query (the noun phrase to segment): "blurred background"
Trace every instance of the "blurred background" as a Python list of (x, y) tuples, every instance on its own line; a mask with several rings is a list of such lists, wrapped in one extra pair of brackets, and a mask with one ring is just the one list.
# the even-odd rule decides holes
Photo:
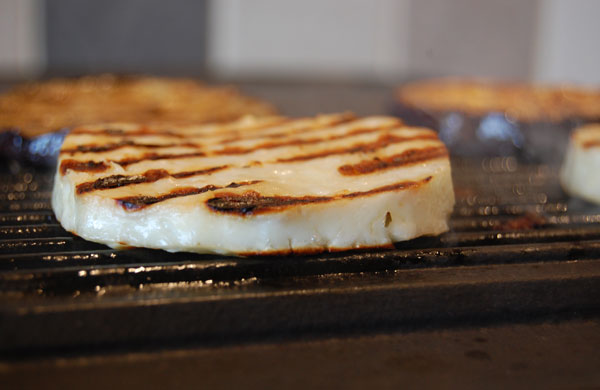
[(237, 0), (106, 0), (97, 2), (74, 0), (0, 0), (0, 79), (9, 81), (50, 76), (107, 72), (176, 75), (229, 80), (280, 80), (391, 83), (424, 76), (466, 75), (541, 82), (600, 84), (600, 24), (596, 21), (600, 12), (600, 1), (592, 0), (374, 0), (312, 0), (294, 1), (260, 0), (247, 1)]

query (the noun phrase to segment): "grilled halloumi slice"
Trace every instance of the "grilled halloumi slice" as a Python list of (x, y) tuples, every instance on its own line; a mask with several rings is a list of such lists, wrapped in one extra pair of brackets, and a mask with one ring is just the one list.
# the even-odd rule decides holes
[(576, 129), (571, 135), (570, 140), (560, 174), (561, 183), (564, 189), (569, 193), (595, 203), (600, 203), (600, 182), (599, 178), (600, 166), (600, 124), (589, 124)]
[(162, 123), (174, 125), (235, 120), (245, 115), (265, 116), (275, 114), (275, 109), (270, 104), (242, 94), (236, 89), (230, 86), (211, 86), (192, 79), (133, 76), (118, 76), (106, 74), (95, 76), (86, 76), (78, 78), (60, 78), (37, 82), (32, 82), (16, 85), (5, 93), (0, 94), (0, 130), (7, 129), (17, 130), (25, 137), (32, 138), (42, 134), (93, 122), (104, 122), (117, 120), (148, 124)]
[(53, 210), (64, 228), (86, 239), (117, 247), (145, 247), (176, 251), (246, 255), (262, 253), (278, 254), (386, 246), (423, 235), (436, 235), (448, 230), (447, 219), (455, 204), (448, 153), (434, 131), (425, 128), (404, 126), (398, 119), (389, 117), (356, 117), (350, 114), (331, 114), (311, 118), (247, 117), (235, 122), (182, 128), (152, 128), (129, 124), (112, 124), (78, 127), (67, 136), (61, 150), (52, 199)]

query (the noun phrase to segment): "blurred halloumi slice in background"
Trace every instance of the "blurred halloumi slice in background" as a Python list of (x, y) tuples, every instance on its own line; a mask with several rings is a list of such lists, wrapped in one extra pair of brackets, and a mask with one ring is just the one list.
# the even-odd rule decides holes
[(586, 200), (600, 204), (600, 124), (588, 124), (574, 130), (570, 138), (562, 168), (560, 174), (561, 183), (566, 192), (572, 195), (580, 197)]

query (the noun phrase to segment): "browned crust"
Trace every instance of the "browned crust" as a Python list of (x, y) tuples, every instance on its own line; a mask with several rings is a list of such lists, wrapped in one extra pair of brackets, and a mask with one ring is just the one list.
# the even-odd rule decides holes
[(170, 137), (179, 139), (188, 137), (186, 135), (177, 133), (167, 130), (158, 130), (143, 126), (135, 130), (109, 129), (93, 130), (82, 127), (77, 128), (71, 131), (70, 134), (75, 135), (86, 135), (109, 136), (117, 136), (121, 137), (126, 136), (137, 136), (135, 137), (151, 136)]
[(118, 205), (127, 211), (138, 211), (154, 204), (174, 198), (195, 195), (226, 188), (237, 188), (243, 186), (256, 184), (261, 182), (259, 179), (254, 181), (238, 182), (233, 182), (226, 186), (207, 185), (200, 188), (192, 187), (176, 188), (168, 193), (156, 196), (136, 196), (119, 198), (115, 199)]
[(246, 115), (266, 116), (275, 114), (273, 106), (260, 100), (244, 96), (231, 86), (209, 86), (191, 79), (143, 77), (122, 77), (111, 75), (99, 75), (68, 79), (53, 79), (41, 82), (20, 84), (0, 96), (0, 128), (16, 128), (21, 130), (25, 136), (32, 137), (50, 131), (92, 123), (123, 122), (168, 125), (182, 125), (212, 122), (228, 122)]
[(500, 112), (523, 122), (558, 122), (574, 118), (595, 119), (600, 118), (600, 89), (589, 89), (573, 86), (550, 86), (472, 79), (432, 79), (418, 81), (406, 84), (398, 88), (396, 92), (396, 100), (404, 106), (434, 113), (441, 113), (451, 111), (461, 112), (474, 116), (481, 116), (493, 112)]
[(206, 156), (206, 153), (202, 152), (190, 152), (192, 153), (168, 154), (146, 153), (138, 157), (131, 157), (119, 160), (110, 160), (124, 167), (141, 162), (146, 161), (154, 161), (163, 160), (180, 159), (202, 157)]
[(370, 153), (386, 147), (393, 144), (401, 143), (416, 140), (438, 140), (437, 134), (433, 133), (428, 134), (424, 134), (408, 137), (404, 137), (387, 134), (381, 135), (376, 141), (364, 143), (357, 143), (348, 147), (333, 148), (313, 153), (298, 155), (286, 158), (279, 159), (276, 161), (285, 163), (290, 162), (306, 161), (308, 160), (327, 157), (333, 155), (363, 153)]
[[(290, 131), (285, 131), (267, 134), (256, 130), (266, 130), (302, 119), (277, 118), (277, 120), (267, 121), (253, 125), (247, 125), (240, 129), (227, 128), (238, 121), (223, 124), (217, 135), (229, 137), (221, 140), (217, 143), (226, 144), (236, 142), (242, 140), (246, 140), (266, 138), (280, 138), (306, 131), (311, 131), (328, 128), (355, 121), (357, 117), (351, 113), (346, 113), (335, 119), (324, 123)], [(80, 127), (73, 130), (70, 134), (77, 135), (90, 135), (122, 137), (129, 136), (157, 136), (171, 138), (188, 138), (188, 135), (167, 130), (152, 129), (146, 126), (142, 126), (135, 130), (109, 129), (98, 129), (94, 130), (84, 127)], [(198, 134), (191, 137), (202, 137), (204, 134)], [(399, 125), (402, 123), (399, 119), (395, 125)], [(254, 134), (247, 134), (250, 130)]]
[[(289, 146), (306, 145), (338, 140), (362, 134), (379, 132), (383, 130), (392, 129), (398, 125), (393, 123), (393, 125), (371, 128), (365, 128), (355, 129), (339, 135), (334, 135), (327, 137), (300, 139), (299, 138), (281, 142), (265, 142), (247, 148), (235, 147), (227, 147), (223, 149), (214, 151), (209, 154), (216, 155), (227, 155), (248, 154), (261, 149), (270, 149)], [(90, 144), (82, 145), (72, 148), (68, 148), (62, 149), (60, 153), (64, 154), (85, 153), (99, 153), (116, 150), (125, 147), (154, 148), (152, 149), (179, 147), (202, 148), (202, 146), (197, 144), (188, 142), (182, 143), (156, 144), (147, 144), (137, 143), (131, 140), (124, 140), (120, 142), (104, 145)], [(183, 154), (166, 154), (164, 158), (176, 158), (181, 156), (185, 157), (188, 153)], [(151, 154), (154, 159), (159, 159), (160, 155)], [(138, 160), (143, 161), (144, 157)]]
[[(364, 160), (356, 164), (339, 166), (338, 170), (342, 175), (353, 176), (372, 173), (382, 170), (419, 163), (447, 156), (448, 152), (444, 146), (419, 149), (411, 149), (399, 154), (384, 158), (376, 158), (372, 160)], [(101, 178), (94, 181), (81, 183), (77, 187), (77, 195), (97, 190), (103, 190), (156, 181), (168, 176), (175, 178), (183, 178), (208, 174), (228, 168), (230, 166), (218, 166), (199, 170), (171, 173), (164, 170), (150, 170), (142, 174), (130, 175), (114, 175)], [(375, 143), (355, 145), (345, 150), (349, 153), (360, 151), (371, 151), (376, 148), (386, 146), (390, 143), (404, 141), (408, 137), (397, 137), (390, 135), (386, 135), (379, 138)], [(323, 152), (320, 157), (338, 153), (342, 148)], [(88, 162), (81, 162), (81, 170), (84, 170)], [(138, 162), (139, 158), (126, 162), (128, 164)], [(296, 161), (293, 157), (284, 161)], [(125, 161), (117, 162), (125, 166)], [(305, 156), (303, 160), (309, 160)], [(157, 154), (156, 159), (161, 157)]]
[[(226, 144), (236, 142), (242, 140), (247, 140), (265, 138), (281, 138), (302, 132), (319, 130), (352, 122), (356, 120), (356, 116), (351, 113), (345, 113), (339, 118), (322, 124), (310, 126), (300, 129), (295, 129), (292, 131), (285, 131), (267, 134), (261, 133), (254, 135), (248, 135), (247, 133), (241, 134), (239, 132), (233, 136), (220, 141), (221, 144)], [(400, 119), (397, 124), (401, 124)], [(277, 124), (270, 127), (276, 126), (281, 124)]]
[(600, 140), (591, 140), (583, 143), (583, 145), (582, 145), (584, 149), (600, 147)]
[(417, 164), (448, 156), (448, 150), (443, 146), (431, 147), (419, 149), (410, 149), (398, 154), (387, 157), (377, 157), (373, 159), (360, 161), (359, 163), (340, 166), (338, 170), (343, 176), (355, 176), (373, 173), (384, 170)]
[(206, 204), (209, 210), (220, 213), (247, 216), (283, 211), (292, 207), (311, 204), (325, 203), (345, 199), (350, 199), (369, 196), (386, 192), (414, 189), (419, 187), (429, 182), (432, 178), (432, 175), (418, 181), (404, 181), (376, 188), (366, 191), (356, 192), (332, 196), (304, 196), (300, 197), (282, 196), (264, 196), (255, 191), (247, 191), (241, 194), (235, 193), (222, 192), (207, 200)]
[[(379, 132), (395, 128), (397, 124), (372, 128), (361, 128), (352, 130), (342, 134), (326, 137), (302, 139), (294, 139), (282, 142), (266, 142), (248, 148), (230, 147), (208, 153), (202, 152), (160, 154), (156, 153), (146, 153), (138, 157), (131, 157), (124, 159), (111, 161), (125, 167), (129, 165), (147, 161), (152, 161), (172, 159), (182, 159), (192, 157), (203, 157), (209, 155), (230, 155), (249, 154), (258, 150), (292, 146), (307, 145), (343, 139), (357, 135)], [(423, 139), (438, 139), (434, 133), (410, 137), (399, 137), (391, 135), (384, 135), (374, 143), (362, 144), (357, 144), (347, 148), (340, 148), (328, 150), (312, 155), (298, 156), (285, 159), (279, 159), (278, 162), (284, 162), (303, 161), (335, 154), (373, 151), (380, 147), (384, 147), (390, 144), (395, 143)], [(105, 146), (89, 145), (82, 145), (75, 148), (65, 149), (60, 152), (72, 154), (79, 152), (93, 153), (111, 151), (125, 146), (151, 148), (167, 148), (177, 146), (200, 148), (200, 145), (187, 143), (158, 145), (136, 144), (130, 141), (125, 141), (118, 143), (110, 144)], [(81, 162), (81, 166), (91, 162)]]
[(290, 146), (308, 145), (344, 139), (357, 135), (379, 132), (397, 127), (397, 123), (392, 125), (379, 127), (355, 129), (338, 135), (332, 135), (327, 137), (311, 138), (302, 139), (300, 138), (293, 139), (281, 142), (264, 142), (248, 148), (233, 147), (229, 147), (213, 152), (217, 155), (225, 155), (248, 154), (261, 149), (271, 149)]
[(64, 148), (60, 150), (60, 154), (69, 154), (71, 155), (77, 153), (101, 153), (116, 150), (127, 147), (139, 148), (156, 149), (178, 147), (184, 147), (201, 148), (200, 145), (192, 143), (181, 143), (159, 144), (149, 144), (137, 143), (131, 140), (124, 140), (120, 142), (107, 144), (106, 145), (90, 144), (79, 145), (72, 148)]
[(155, 182), (166, 177), (180, 178), (184, 178), (201, 175), (207, 175), (230, 167), (225, 165), (226, 166), (219, 166), (206, 168), (199, 170), (170, 173), (168, 171), (161, 169), (157, 169), (149, 170), (143, 173), (135, 175), (113, 175), (100, 178), (94, 181), (82, 183), (76, 186), (76, 193), (79, 195), (93, 191), (110, 189), (122, 187), (135, 184), (148, 183)]
[[(70, 134), (77, 135), (93, 135), (109, 137), (116, 137), (137, 136), (141, 137), (148, 136), (158, 136), (168, 138), (173, 138), (182, 139), (206, 136), (207, 135), (212, 135), (212, 133), (202, 133), (193, 135), (175, 132), (168, 130), (153, 129), (144, 125), (135, 130), (109, 129), (91, 129), (84, 127), (79, 127), (72, 130)], [(276, 120), (267, 121), (253, 125), (247, 125), (240, 129), (230, 128), (239, 122), (238, 120), (219, 124), (220, 127), (218, 133), (219, 136), (240, 136), (240, 139), (245, 139), (239, 134), (248, 131), (253, 131), (260, 130), (282, 125), (291, 121), (289, 118), (277, 117)], [(193, 130), (194, 127), (189, 128)]]
[(60, 165), (59, 170), (62, 175), (65, 175), (68, 170), (71, 170), (81, 172), (102, 172), (108, 169), (109, 165), (102, 161), (98, 162), (92, 161), (79, 161), (71, 159), (64, 159)]
[(94, 181), (81, 183), (76, 186), (76, 193), (79, 195), (89, 192), (99, 190), (103, 190), (117, 188), (133, 184), (153, 182), (168, 176), (170, 175), (166, 170), (158, 169), (153, 169), (137, 175), (114, 175), (103, 177)]

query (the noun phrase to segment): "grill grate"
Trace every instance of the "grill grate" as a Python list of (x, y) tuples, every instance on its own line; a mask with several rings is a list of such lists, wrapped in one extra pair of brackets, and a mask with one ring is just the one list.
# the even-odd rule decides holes
[(118, 251), (80, 239), (61, 229), (50, 208), (52, 173), (10, 164), (0, 176), (0, 299), (2, 319), (0, 323), (0, 351), (6, 354), (35, 353), (60, 349), (172, 342), (244, 339), (248, 337), (405, 325), (497, 318), (530, 317), (551, 313), (598, 311), (600, 298), (600, 207), (566, 197), (559, 186), (556, 166), (525, 164), (506, 158), (456, 159), (452, 161), (457, 203), (448, 234), (396, 244), (395, 249), (369, 250), (283, 258), (261, 257), (246, 259), (137, 249)]

